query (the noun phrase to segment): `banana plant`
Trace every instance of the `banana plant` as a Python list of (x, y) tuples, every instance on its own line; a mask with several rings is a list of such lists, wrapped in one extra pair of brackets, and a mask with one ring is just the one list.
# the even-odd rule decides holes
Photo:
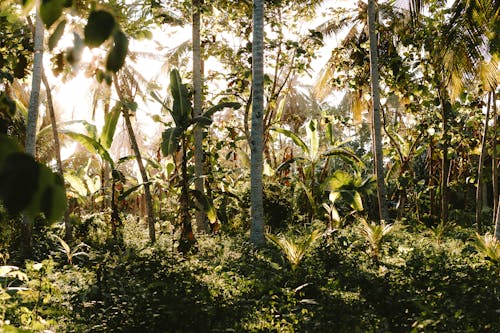
[(339, 157), (347, 161), (352, 165), (363, 165), (363, 161), (349, 149), (342, 147), (343, 143), (337, 143), (328, 135), (329, 143), (335, 145), (324, 153), (320, 152), (320, 133), (318, 127), (318, 120), (312, 119), (306, 123), (306, 141), (302, 140), (298, 135), (287, 129), (276, 127), (271, 130), (284, 135), (292, 140), (295, 145), (301, 149), (302, 156), (295, 157), (293, 156), (277, 167), (277, 172), (289, 167), (293, 164), (297, 164), (297, 174), (300, 176), (295, 180), (296, 186), (299, 190), (303, 191), (308, 201), (310, 209), (309, 215), (310, 221), (315, 216), (318, 208), (318, 203), (321, 199), (320, 187), (327, 177), (330, 167), (331, 158), (335, 156)]
[(170, 74), (170, 90), (172, 97), (172, 105), (170, 108), (156, 93), (152, 92), (151, 96), (162, 105), (162, 107), (170, 113), (174, 122), (173, 126), (166, 128), (162, 135), (162, 141), (161, 148), (164, 156), (172, 155), (175, 162), (177, 153), (180, 153), (181, 166), (181, 176), (180, 185), (181, 189), (180, 200), (181, 237), (179, 244), (179, 250), (183, 253), (187, 253), (196, 242), (191, 223), (191, 217), (189, 212), (190, 206), (190, 196), (195, 198), (206, 213), (208, 218), (211, 223), (215, 223), (216, 219), (216, 213), (213, 205), (204, 194), (189, 189), (190, 180), (188, 176), (188, 157), (187, 153), (188, 145), (192, 135), (192, 130), (195, 126), (208, 127), (212, 122), (212, 117), (215, 112), (228, 108), (239, 108), (241, 104), (233, 102), (223, 102), (204, 110), (200, 116), (194, 116), (190, 93), (186, 85), (182, 81), (181, 77), (177, 69), (173, 69)]
[[(85, 126), (86, 134), (64, 129), (60, 132), (79, 143), (90, 152), (98, 156), (101, 161), (102, 175), (104, 173), (106, 163), (112, 175), (111, 198), (111, 229), (113, 237), (117, 240), (119, 230), (122, 224), (115, 198), (116, 188), (117, 183), (124, 180), (124, 176), (116, 167), (116, 165), (109, 151), (113, 142), (117, 124), (121, 111), (121, 105), (119, 101), (105, 117), (105, 122), (100, 134), (96, 126), (84, 121), (79, 122)], [(83, 191), (84, 187), (81, 187), (83, 183), (70, 176), (66, 176), (72, 186), (78, 191)], [(104, 187), (104, 179), (101, 179), (101, 187)]]

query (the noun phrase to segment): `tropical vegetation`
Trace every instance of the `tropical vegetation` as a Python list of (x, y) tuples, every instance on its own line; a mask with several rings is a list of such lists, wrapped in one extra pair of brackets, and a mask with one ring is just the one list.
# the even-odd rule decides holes
[(412, 1), (336, 1), (112, 0), (8, 0), (0, 2), (0, 291), (0, 332), (500, 332), (500, 225), (498, 97), (500, 91), (499, 2), (495, 0)]

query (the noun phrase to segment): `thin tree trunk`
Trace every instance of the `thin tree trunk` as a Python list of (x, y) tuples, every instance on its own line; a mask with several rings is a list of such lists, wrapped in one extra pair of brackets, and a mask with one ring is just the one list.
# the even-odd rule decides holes
[[(496, 215), (495, 213), (496, 218), (494, 222), (495, 223), (494, 236), (496, 240), (500, 242), (500, 205), (498, 205)], [(500, 201), (500, 197), (496, 199), (499, 201)]]
[[(150, 186), (147, 174), (143, 163), (142, 158), (131, 122), (128, 110), (123, 104), (122, 109), (122, 113), (124, 117), (125, 123), (131, 144), (132, 148), (134, 152), (144, 186), (145, 197), (146, 201), (146, 206), (148, 214), (148, 220), (149, 234), (150, 240), (153, 244), (156, 240), (155, 231), (155, 222), (153, 206), (153, 202), (150, 190)], [(113, 79), (118, 96), (121, 102), (125, 101), (120, 85), (118, 81), (118, 76), (114, 73)]]
[(253, 23), (252, 72), (252, 89), (253, 93), (252, 98), (252, 115), (251, 138), (250, 147), (251, 145), (251, 220), (250, 241), (257, 246), (263, 246), (265, 243), (264, 226), (263, 201), (263, 123), (264, 101), (264, 84), (263, 80), (264, 76), (264, 40), (263, 36), (264, 32), (264, 2), (261, 0), (253, 0)]
[(191, 217), (189, 213), (189, 197), (187, 163), (187, 156), (186, 152), (187, 148), (185, 136), (182, 140), (182, 149), (181, 172), (181, 191), (180, 206), (181, 228), (181, 233), (179, 245), (178, 249), (181, 253), (186, 254), (190, 251), (195, 244), (196, 240), (193, 233), (191, 221)]
[(493, 125), (492, 156), (492, 176), (493, 198), (493, 221), (495, 225), (497, 217), (496, 215), (498, 208), (499, 199), (498, 180), (498, 159), (496, 150), (497, 144), (497, 133), (498, 117), (496, 107), (496, 100), (495, 91), (491, 91), (493, 103), (492, 106), (492, 116), (494, 121)]
[[(46, 92), (47, 102), (47, 106), (49, 113), (54, 141), (55, 154), (57, 167), (57, 170), (64, 184), (64, 172), (61, 158), (60, 149), (60, 145), (58, 133), (57, 123), (56, 121), (53, 103), (50, 85), (44, 71), (42, 69), (42, 79)], [(69, 215), (69, 209), (67, 206), (64, 214), (65, 236), (66, 242), (71, 242), (72, 238), (72, 227)]]
[(449, 213), (448, 204), (449, 201), (448, 176), (450, 168), (450, 162), (448, 157), (449, 137), (448, 139), (449, 130), (448, 117), (450, 113), (451, 109), (451, 105), (446, 97), (447, 95), (443, 88), (443, 90), (441, 93), (442, 115), (443, 131), (443, 154), (441, 166), (441, 220), (443, 223), (447, 221)]
[[(37, 9), (34, 36), (34, 54), (31, 91), (29, 103), (26, 131), (25, 152), (34, 157), (36, 153), (36, 136), (38, 116), (40, 90), (43, 67), (43, 49), (44, 27), (39, 13), (39, 9)], [(26, 216), (23, 217), (21, 236), (22, 236), (22, 252), (25, 257), (30, 257), (32, 252), (32, 221)]]
[(376, 0), (369, 0), (368, 5), (368, 22), (370, 46), (370, 73), (371, 81), (372, 103), (372, 119), (373, 133), (372, 137), (373, 143), (373, 150), (377, 189), (378, 206), (380, 220), (389, 221), (389, 216), (386, 199), (386, 192), (384, 180), (384, 174), (381, 127), (380, 105), (379, 84), (378, 59), (378, 51), (376, 31)]
[(490, 112), (491, 100), (491, 95), (489, 92), (488, 96), (487, 109), (485, 117), (485, 121), (483, 133), (481, 143), (481, 152), (479, 157), (478, 170), (477, 180), (476, 197), (476, 205), (475, 216), (476, 226), (479, 232), (481, 225), (481, 213), (483, 206), (483, 172), (483, 167), (486, 151), (486, 147), (488, 127), (489, 116)]
[[(201, 115), (202, 110), (203, 81), (201, 50), (201, 39), (200, 35), (201, 27), (201, 10), (202, 0), (193, 0), (192, 3), (193, 11), (192, 18), (193, 22), (192, 31), (193, 55), (193, 112), (195, 117)], [(194, 143), (195, 147), (194, 152), (195, 165), (194, 168), (196, 180), (195, 181), (195, 188), (199, 193), (204, 193), (204, 181), (202, 177), (204, 173), (203, 160), (203, 135), (202, 128), (197, 125), (194, 129)], [(196, 211), (196, 231), (200, 233), (206, 233), (208, 230), (206, 220), (206, 215), (201, 209)]]

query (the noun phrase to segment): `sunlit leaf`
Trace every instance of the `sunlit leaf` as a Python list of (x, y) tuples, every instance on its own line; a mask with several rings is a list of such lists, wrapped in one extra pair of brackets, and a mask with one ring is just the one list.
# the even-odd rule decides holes
[(206, 215), (208, 219), (211, 223), (215, 223), (217, 218), (216, 210), (214, 205), (212, 201), (208, 196), (201, 192), (196, 190), (189, 191), (196, 199), (198, 203), (202, 208)]
[(281, 128), (276, 127), (271, 129), (286, 136), (292, 140), (295, 144), (301, 148), (301, 149), (305, 154), (309, 155), (309, 149), (308, 147), (303, 140), (299, 138), (296, 134), (291, 131)]
[(100, 137), (100, 141), (104, 148), (109, 149), (113, 141), (117, 123), (120, 115), (121, 110), (119, 105), (114, 106), (105, 116), (105, 122)]
[(49, 38), (48, 43), (49, 50), (52, 51), (58, 43), (64, 32), (67, 21), (66, 20), (62, 20), (58, 25), (52, 34)]

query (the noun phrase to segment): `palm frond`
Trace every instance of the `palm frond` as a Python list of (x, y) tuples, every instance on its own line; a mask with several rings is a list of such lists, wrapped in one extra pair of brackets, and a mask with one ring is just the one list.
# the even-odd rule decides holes
[(320, 229), (315, 229), (314, 231), (298, 240), (281, 235), (282, 236), (276, 236), (270, 233), (266, 234), (267, 239), (281, 250), (287, 259), (291, 266), (292, 271), (296, 270), (302, 261), (305, 255), (312, 250), (313, 246), (318, 239), (322, 237), (322, 233)]
[(493, 264), (497, 266), (498, 269), (500, 269), (500, 243), (491, 233), (487, 233), (483, 236), (479, 235), (481, 234), (476, 234), (475, 241), (475, 246), (478, 252), (482, 255)]

